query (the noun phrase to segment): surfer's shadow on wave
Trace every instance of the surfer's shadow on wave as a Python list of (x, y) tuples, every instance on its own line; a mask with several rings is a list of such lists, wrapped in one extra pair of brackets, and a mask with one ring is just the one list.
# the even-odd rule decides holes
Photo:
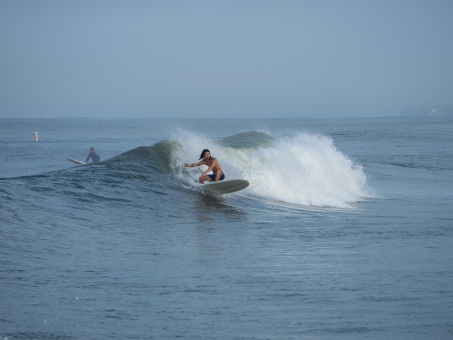
[(243, 222), (248, 219), (248, 215), (245, 210), (225, 203), (223, 199), (219, 197), (211, 195), (202, 195), (193, 201), (194, 203), (194, 210), (197, 221), (202, 223), (211, 222), (235, 221), (235, 222), (239, 221)]

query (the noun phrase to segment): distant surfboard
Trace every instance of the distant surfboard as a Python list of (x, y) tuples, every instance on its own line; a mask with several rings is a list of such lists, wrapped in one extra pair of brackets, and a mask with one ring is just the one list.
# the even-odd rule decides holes
[(249, 186), (249, 182), (245, 180), (240, 179), (236, 179), (234, 180), (230, 180), (203, 184), (203, 190), (216, 194), (225, 194), (235, 192), (244, 189)]
[(88, 164), (82, 161), (70, 158), (68, 158), (69, 161), (74, 163), (76, 164), (83, 165)]

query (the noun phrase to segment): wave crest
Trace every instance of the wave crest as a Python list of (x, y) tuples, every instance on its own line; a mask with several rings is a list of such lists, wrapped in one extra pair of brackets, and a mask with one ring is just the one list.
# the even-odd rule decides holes
[(366, 197), (371, 195), (367, 187), (366, 177), (361, 166), (336, 149), (332, 139), (327, 136), (302, 133), (292, 137), (281, 137), (275, 138), (264, 133), (252, 131), (235, 135), (215, 142), (204, 137), (186, 132), (175, 138), (178, 146), (172, 155), (170, 168), (175, 176), (188, 183), (193, 182), (204, 169), (184, 169), (181, 165), (185, 162), (193, 163), (202, 149), (209, 148), (212, 155), (218, 159), (228, 179), (242, 178), (250, 181), (250, 186), (246, 192), (256, 197), (298, 205), (322, 207), (333, 207), (346, 208)]

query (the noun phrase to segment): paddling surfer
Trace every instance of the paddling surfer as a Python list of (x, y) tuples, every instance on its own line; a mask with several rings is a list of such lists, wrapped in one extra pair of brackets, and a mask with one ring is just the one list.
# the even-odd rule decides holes
[[(211, 156), (209, 149), (204, 149), (201, 154), (199, 159), (202, 160), (197, 163), (190, 164), (186, 163), (183, 165), (186, 167), (196, 167), (204, 164), (208, 166), (207, 170), (203, 172), (199, 179), (199, 183), (203, 184), (206, 180), (207, 182), (213, 181), (217, 182), (223, 180), (225, 176), (221, 167), (217, 159)], [(211, 170), (214, 174), (207, 175)]]
[(86, 164), (91, 157), (92, 163), (94, 163), (95, 164), (100, 162), (100, 156), (96, 153), (95, 152), (93, 147), (90, 147), (89, 149), (89, 153), (85, 162)]

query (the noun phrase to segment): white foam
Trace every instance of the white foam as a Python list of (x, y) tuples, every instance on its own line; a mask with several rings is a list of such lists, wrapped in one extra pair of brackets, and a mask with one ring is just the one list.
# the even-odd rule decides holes
[(197, 162), (200, 152), (205, 148), (209, 148), (212, 155), (218, 159), (224, 170), (227, 179), (234, 179), (239, 178), (248, 180), (250, 184), (247, 193), (257, 197), (264, 198), (271, 201), (277, 201), (306, 206), (347, 208), (356, 202), (370, 196), (362, 167), (337, 150), (331, 138), (326, 136), (302, 133), (292, 137), (276, 138), (274, 145), (270, 147), (243, 149), (235, 149), (221, 146), (208, 138), (181, 130), (174, 138), (182, 146), (173, 156), (173, 168), (178, 177), (184, 178), (191, 177), (188, 182), (192, 182), (206, 169), (182, 168), (184, 162), (192, 163)]

